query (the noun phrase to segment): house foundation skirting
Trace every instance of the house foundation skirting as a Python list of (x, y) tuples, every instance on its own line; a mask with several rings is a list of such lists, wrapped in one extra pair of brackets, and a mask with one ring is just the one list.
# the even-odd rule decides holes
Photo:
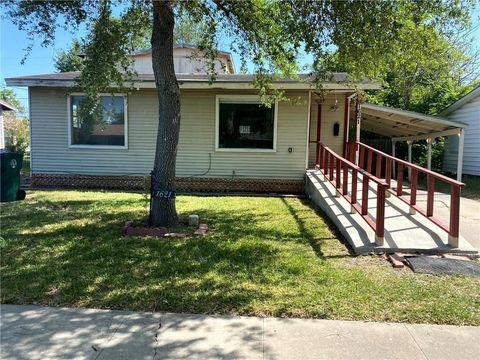
[[(176, 183), (177, 191), (194, 192), (238, 192), (261, 193), (287, 193), (296, 194), (304, 192), (304, 180), (261, 179), (250, 178), (246, 179), (216, 178), (208, 178), (193, 177), (189, 178), (177, 178)], [(149, 188), (150, 180), (149, 176), (107, 176), (85, 175), (61, 174), (51, 174), (37, 173), (32, 175), (31, 183), (32, 187), (43, 188), (89, 188), (112, 189), (135, 190), (145, 190)]]

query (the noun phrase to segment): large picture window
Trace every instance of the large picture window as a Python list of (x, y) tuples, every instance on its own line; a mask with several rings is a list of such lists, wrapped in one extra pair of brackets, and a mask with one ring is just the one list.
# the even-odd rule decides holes
[(126, 117), (125, 100), (124, 96), (112, 96), (110, 95), (100, 96), (100, 104), (95, 109), (80, 105), (85, 101), (85, 96), (81, 95), (72, 95), (70, 98), (70, 145), (82, 147), (84, 146), (103, 147), (117, 147), (121, 148), (126, 147)]
[(250, 149), (265, 150), (275, 150), (275, 104), (270, 107), (263, 106), (258, 100), (254, 100), (242, 99), (239, 95), (239, 100), (217, 98), (218, 115), (217, 144), (217, 149), (233, 149), (246, 150)]

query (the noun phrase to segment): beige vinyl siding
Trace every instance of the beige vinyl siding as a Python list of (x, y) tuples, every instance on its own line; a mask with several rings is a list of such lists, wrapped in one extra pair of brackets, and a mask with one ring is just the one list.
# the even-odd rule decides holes
[[(250, 152), (215, 152), (215, 95), (220, 94), (235, 94), (227, 91), (185, 90), (182, 94), (180, 137), (177, 159), (177, 176), (184, 177), (189, 176), (253, 178), (302, 179), (305, 171), (307, 121), (308, 117), (307, 104), (308, 92), (287, 93), (295, 102), (284, 101), (279, 103), (277, 130), (277, 150), (272, 153)], [(155, 90), (145, 90), (135, 91), (128, 95), (128, 149), (68, 148), (67, 96), (64, 89), (31, 88), (31, 108), (32, 152), (33, 156), (32, 169), (33, 173), (65, 173), (103, 175), (121, 175), (148, 174), (153, 166), (157, 126), (158, 107)], [(292, 153), (287, 152), (289, 147), (293, 149)], [(211, 160), (210, 170), (205, 174), (209, 168), (210, 156)]]
[[(321, 101), (321, 122), (320, 141), (337, 153), (342, 156), (343, 150), (344, 115), (345, 105), (345, 96), (347, 95), (341, 93), (336, 95), (331, 93), (325, 95)], [(317, 102), (312, 101), (311, 123), (310, 130), (310, 141), (316, 141), (317, 133), (317, 122), (318, 106)], [(314, 167), (316, 158), (316, 144), (312, 142), (309, 146), (309, 167)], [(337, 121), (340, 127), (338, 136), (333, 136), (333, 126)], [(337, 110), (332, 109), (336, 102)]]
[[(480, 97), (477, 97), (460, 108), (448, 115), (449, 119), (466, 123), (469, 125), (465, 130), (463, 172), (464, 174), (480, 176)], [(458, 148), (458, 136), (451, 136), (446, 139), (443, 167), (444, 171), (456, 172), (457, 168)]]

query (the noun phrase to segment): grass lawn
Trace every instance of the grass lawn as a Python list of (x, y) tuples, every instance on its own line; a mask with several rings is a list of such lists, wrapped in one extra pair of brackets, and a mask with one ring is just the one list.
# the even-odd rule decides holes
[(182, 239), (126, 238), (121, 235), (124, 220), (142, 220), (146, 215), (145, 200), (141, 194), (115, 192), (31, 191), (24, 202), (2, 204), (1, 275), (1, 302), (8, 303), (179, 312), (306, 317), (338, 319), (372, 320), (480, 325), (480, 279), (471, 277), (414, 275), (409, 269), (395, 270), (380, 256), (353, 257), (307, 202), (295, 198), (217, 197), (179, 196), (178, 209), (184, 215), (198, 213), (202, 220), (214, 228), (208, 236)]

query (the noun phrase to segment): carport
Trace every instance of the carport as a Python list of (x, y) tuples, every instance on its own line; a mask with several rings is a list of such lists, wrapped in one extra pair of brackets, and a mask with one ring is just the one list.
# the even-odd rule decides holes
[(392, 156), (395, 157), (396, 142), (406, 141), (408, 145), (408, 161), (412, 162), (412, 146), (415, 141), (426, 140), (428, 145), (427, 164), (427, 168), (431, 170), (432, 141), (436, 138), (446, 136), (459, 135), (458, 149), (457, 180), (461, 182), (462, 176), (463, 150), (464, 144), (464, 132), (467, 124), (454, 121), (438, 116), (434, 116), (378, 105), (367, 103), (362, 103), (357, 109), (357, 131), (356, 140), (360, 143), (360, 129), (385, 136), (390, 137), (392, 141)]

